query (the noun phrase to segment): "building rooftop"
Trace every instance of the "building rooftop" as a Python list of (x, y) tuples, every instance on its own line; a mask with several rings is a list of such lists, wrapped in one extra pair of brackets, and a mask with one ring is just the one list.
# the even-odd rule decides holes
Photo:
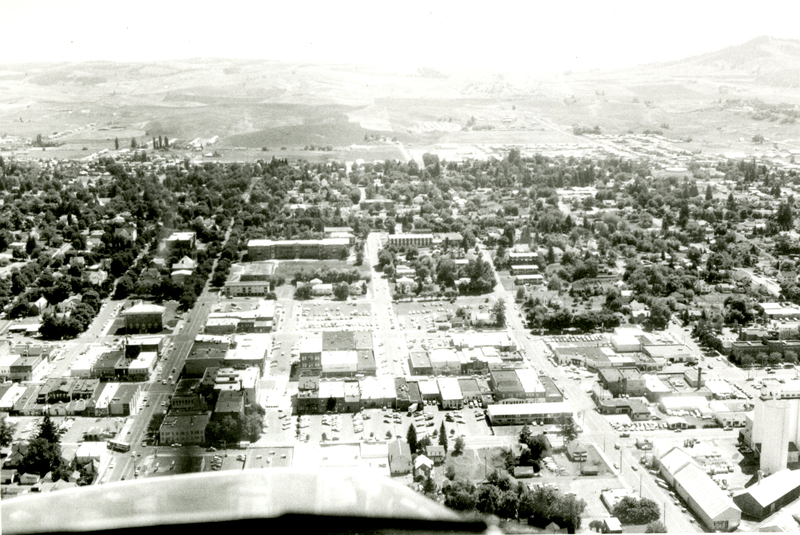
[(164, 420), (160, 429), (195, 431), (204, 431), (210, 419), (210, 413), (206, 412), (195, 412), (197, 413), (175, 414), (169, 414)]
[(500, 391), (511, 392), (523, 392), (523, 387), (521, 381), (515, 370), (497, 370), (491, 372), (491, 376), (495, 385), (495, 388)]
[(783, 469), (765, 478), (761, 481), (737, 494), (737, 496), (748, 494), (760, 505), (764, 508), (768, 506), (799, 487), (800, 487), (800, 471), (795, 471), (787, 469)]
[(459, 384), (458, 379), (454, 378), (441, 378), (437, 379), (438, 387), (442, 400), (461, 400), (463, 397)]
[(439, 394), (439, 390), (438, 383), (433, 379), (427, 379), (429, 380), (418, 381), (417, 383), (421, 396), (434, 396)]
[(309, 353), (321, 353), (323, 345), (322, 342), (322, 338), (308, 338), (300, 341), (299, 350), (300, 354)]
[(129, 308), (123, 312), (123, 315), (148, 314), (163, 314), (165, 310), (165, 307), (153, 304), (140, 303)]
[(728, 496), (709, 476), (704, 470), (692, 462), (674, 473), (674, 478), (690, 495), (699, 508), (710, 518), (714, 518), (730, 509), (740, 510)]
[(515, 372), (525, 393), (529, 393), (544, 392), (544, 387), (541, 382), (538, 375), (534, 370), (528, 369), (517, 369)]
[(498, 404), (493, 404), (488, 406), (488, 411), (490, 416), (511, 416), (519, 414), (540, 414), (545, 415), (550, 414), (573, 413), (573, 407), (567, 402), (556, 402), (546, 403)]

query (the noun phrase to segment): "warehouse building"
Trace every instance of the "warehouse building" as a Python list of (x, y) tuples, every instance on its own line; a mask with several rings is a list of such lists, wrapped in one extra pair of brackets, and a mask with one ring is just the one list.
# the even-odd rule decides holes
[(737, 529), (741, 520), (741, 510), (696, 462), (682, 449), (675, 447), (660, 458), (660, 472), (667, 482), (674, 488), (676, 493), (683, 499), (708, 530), (715, 531), (733, 531)]
[(800, 497), (800, 471), (795, 471), (784, 469), (764, 479), (761, 470), (758, 475), (758, 483), (734, 495), (733, 500), (736, 505), (740, 507), (744, 515), (759, 521), (763, 520), (783, 507)]

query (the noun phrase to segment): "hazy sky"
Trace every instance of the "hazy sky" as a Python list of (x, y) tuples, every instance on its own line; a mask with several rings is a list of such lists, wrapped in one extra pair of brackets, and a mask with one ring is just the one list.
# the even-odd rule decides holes
[(534, 71), (556, 71), (623, 66), (676, 59), (739, 44), (759, 35), (800, 39), (800, 4), (797, 0), (725, 1), (568, 1), (408, 1), (295, 1), (269, 2), (230, 0), (180, 2), (171, 0), (119, 2), (87, 0), (0, 0), (3, 24), (0, 33), (0, 62), (113, 60), (126, 61), (205, 57), (249, 58), (375, 64), (405, 69), (427, 66), (441, 69), (471, 67), (506, 69), (522, 66)]

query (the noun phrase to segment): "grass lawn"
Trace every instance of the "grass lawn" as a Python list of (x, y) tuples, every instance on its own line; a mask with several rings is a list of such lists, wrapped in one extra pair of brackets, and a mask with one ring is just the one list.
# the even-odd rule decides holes
[(340, 269), (344, 269), (348, 270), (354, 268), (358, 269), (362, 276), (370, 275), (370, 267), (366, 262), (360, 266), (355, 266), (347, 261), (333, 260), (288, 260), (286, 261), (279, 261), (275, 274), (276, 277), (284, 277), (288, 283), (294, 278), (295, 273), (301, 270), (310, 271), (323, 268)]
[(456, 474), (456, 479), (466, 480), (474, 482), (478, 482), (484, 480), (486, 475), (491, 473), (495, 468), (504, 469), (504, 463), (501, 456), (502, 448), (487, 448), (475, 449), (467, 447), (462, 455), (454, 456), (449, 453), (444, 466), (439, 472), (443, 476), (447, 466), (453, 466)]

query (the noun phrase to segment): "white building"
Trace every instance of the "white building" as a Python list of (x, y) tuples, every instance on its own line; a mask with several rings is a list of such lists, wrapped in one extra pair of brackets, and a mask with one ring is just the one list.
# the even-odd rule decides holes
[(332, 350), (330, 351), (323, 351), (321, 357), (322, 373), (326, 375), (349, 375), (357, 373), (358, 358), (356, 350)]
[(800, 440), (800, 380), (791, 380), (784, 383), (768, 383), (762, 388), (761, 395), (755, 401), (755, 406), (751, 428), (748, 420), (746, 429), (742, 431), (743, 441), (750, 447), (760, 452), (760, 468), (767, 476), (786, 468), (791, 444), (791, 449), (796, 452), (796, 447)]
[(461, 368), (461, 362), (457, 355), (456, 351), (450, 348), (437, 348), (431, 350), (428, 356), (431, 363), (432, 370), (434, 375), (456, 375), (460, 374)]
[(683, 449), (675, 447), (662, 456), (659, 462), (661, 475), (674, 488), (676, 493), (684, 500), (705, 526), (712, 531), (733, 531), (738, 527), (741, 520), (741, 511), (726, 494), (696, 463)]
[(438, 387), (440, 394), (440, 402), (443, 409), (459, 409), (462, 407), (463, 399), (463, 395), (457, 379), (455, 378), (441, 378), (437, 380)]

